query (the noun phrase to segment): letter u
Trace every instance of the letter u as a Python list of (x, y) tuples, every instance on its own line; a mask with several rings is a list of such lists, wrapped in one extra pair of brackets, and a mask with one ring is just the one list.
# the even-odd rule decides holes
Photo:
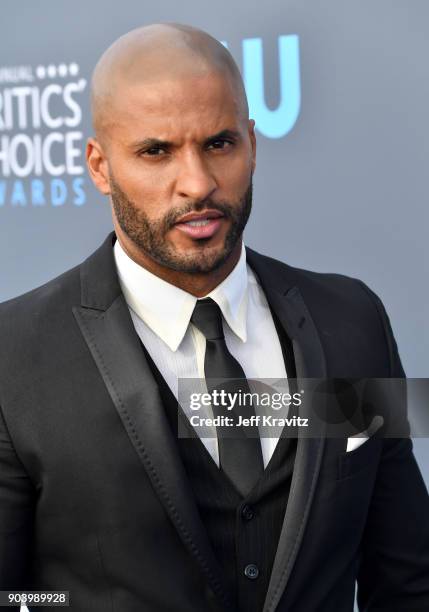
[(243, 39), (243, 77), (248, 98), (251, 117), (255, 119), (257, 129), (265, 136), (269, 138), (280, 138), (287, 134), (293, 127), (299, 115), (301, 98), (299, 47), (299, 39), (297, 35), (283, 35), (278, 38), (279, 59), (280, 79), (280, 103), (276, 110), (270, 110), (265, 103), (265, 93), (263, 59), (263, 47), (261, 38)]

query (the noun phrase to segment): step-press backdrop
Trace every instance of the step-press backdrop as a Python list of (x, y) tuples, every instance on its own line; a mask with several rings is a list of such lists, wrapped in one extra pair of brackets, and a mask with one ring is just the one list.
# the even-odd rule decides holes
[[(388, 310), (408, 377), (428, 377), (429, 328), (428, 323), (429, 285), (427, 276), (429, 255), (427, 202), (429, 149), (429, 3), (425, 0), (393, 3), (389, 0), (269, 0), (256, 6), (244, 0), (210, 2), (165, 0), (158, 5), (140, 0), (75, 0), (67, 3), (55, 1), (5, 0), (1, 1), (0, 38), (0, 301), (17, 295), (44, 282), (81, 261), (100, 243), (111, 227), (108, 205), (92, 186), (84, 170), (83, 147), (91, 132), (87, 87), (92, 69), (102, 51), (118, 36), (135, 27), (157, 21), (178, 21), (204, 28), (228, 46), (243, 71), (253, 117), (258, 129), (258, 164), (255, 180), (254, 210), (246, 234), (246, 243), (255, 248), (294, 265), (320, 271), (332, 271), (360, 277), (380, 295)], [(425, 476), (429, 481), (429, 440), (419, 438), (414, 445)]]

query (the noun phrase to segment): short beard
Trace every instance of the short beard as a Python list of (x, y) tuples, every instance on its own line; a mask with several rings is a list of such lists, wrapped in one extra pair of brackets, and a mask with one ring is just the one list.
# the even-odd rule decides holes
[[(110, 181), (111, 198), (117, 222), (122, 230), (143, 253), (159, 264), (169, 269), (181, 272), (192, 273), (208, 273), (220, 268), (228, 259), (241, 236), (249, 218), (252, 206), (252, 175), (247, 190), (235, 206), (225, 202), (215, 202), (210, 199), (188, 204), (170, 211), (162, 219), (150, 220), (144, 211), (129, 199), (112, 177)], [(218, 210), (224, 215), (225, 219), (230, 220), (230, 226), (221, 249), (215, 249), (208, 246), (209, 238), (195, 241), (195, 246), (190, 253), (178, 253), (174, 247), (166, 241), (165, 236), (179, 218), (191, 212), (199, 212), (208, 208)]]

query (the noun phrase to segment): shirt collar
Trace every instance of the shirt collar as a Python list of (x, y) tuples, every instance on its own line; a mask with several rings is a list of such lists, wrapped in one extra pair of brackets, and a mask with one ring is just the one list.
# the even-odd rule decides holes
[[(188, 327), (197, 298), (191, 294), (165, 281), (138, 264), (127, 255), (117, 239), (113, 247), (115, 261), (120, 284), (127, 304), (169, 347), (172, 351), (176, 351), (182, 341)], [(218, 304), (229, 327), (244, 343), (247, 339), (247, 325), (248, 280), (245, 245), (242, 243), (241, 255), (235, 267), (223, 281), (205, 297), (210, 297)]]

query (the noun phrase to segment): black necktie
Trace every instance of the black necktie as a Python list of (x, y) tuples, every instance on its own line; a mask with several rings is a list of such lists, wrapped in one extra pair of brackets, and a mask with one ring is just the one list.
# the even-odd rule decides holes
[[(260, 439), (257, 426), (249, 427), (237, 426), (239, 416), (250, 417), (255, 415), (254, 408), (250, 402), (246, 402), (244, 406), (236, 406), (230, 411), (226, 410), (224, 406), (217, 406), (212, 403), (214, 416), (228, 416), (234, 420), (234, 426), (217, 428), (220, 463), (220, 467), (240, 493), (245, 496), (249, 493), (263, 472), (264, 468)], [(225, 390), (229, 393), (250, 393), (250, 389), (244, 372), (240, 364), (229, 351), (226, 344), (223, 331), (221, 309), (211, 298), (206, 298), (197, 301), (190, 321), (202, 332), (206, 339), (206, 345), (204, 367), (207, 389), (210, 394), (215, 390)], [(215, 379), (229, 379), (220, 383)]]

